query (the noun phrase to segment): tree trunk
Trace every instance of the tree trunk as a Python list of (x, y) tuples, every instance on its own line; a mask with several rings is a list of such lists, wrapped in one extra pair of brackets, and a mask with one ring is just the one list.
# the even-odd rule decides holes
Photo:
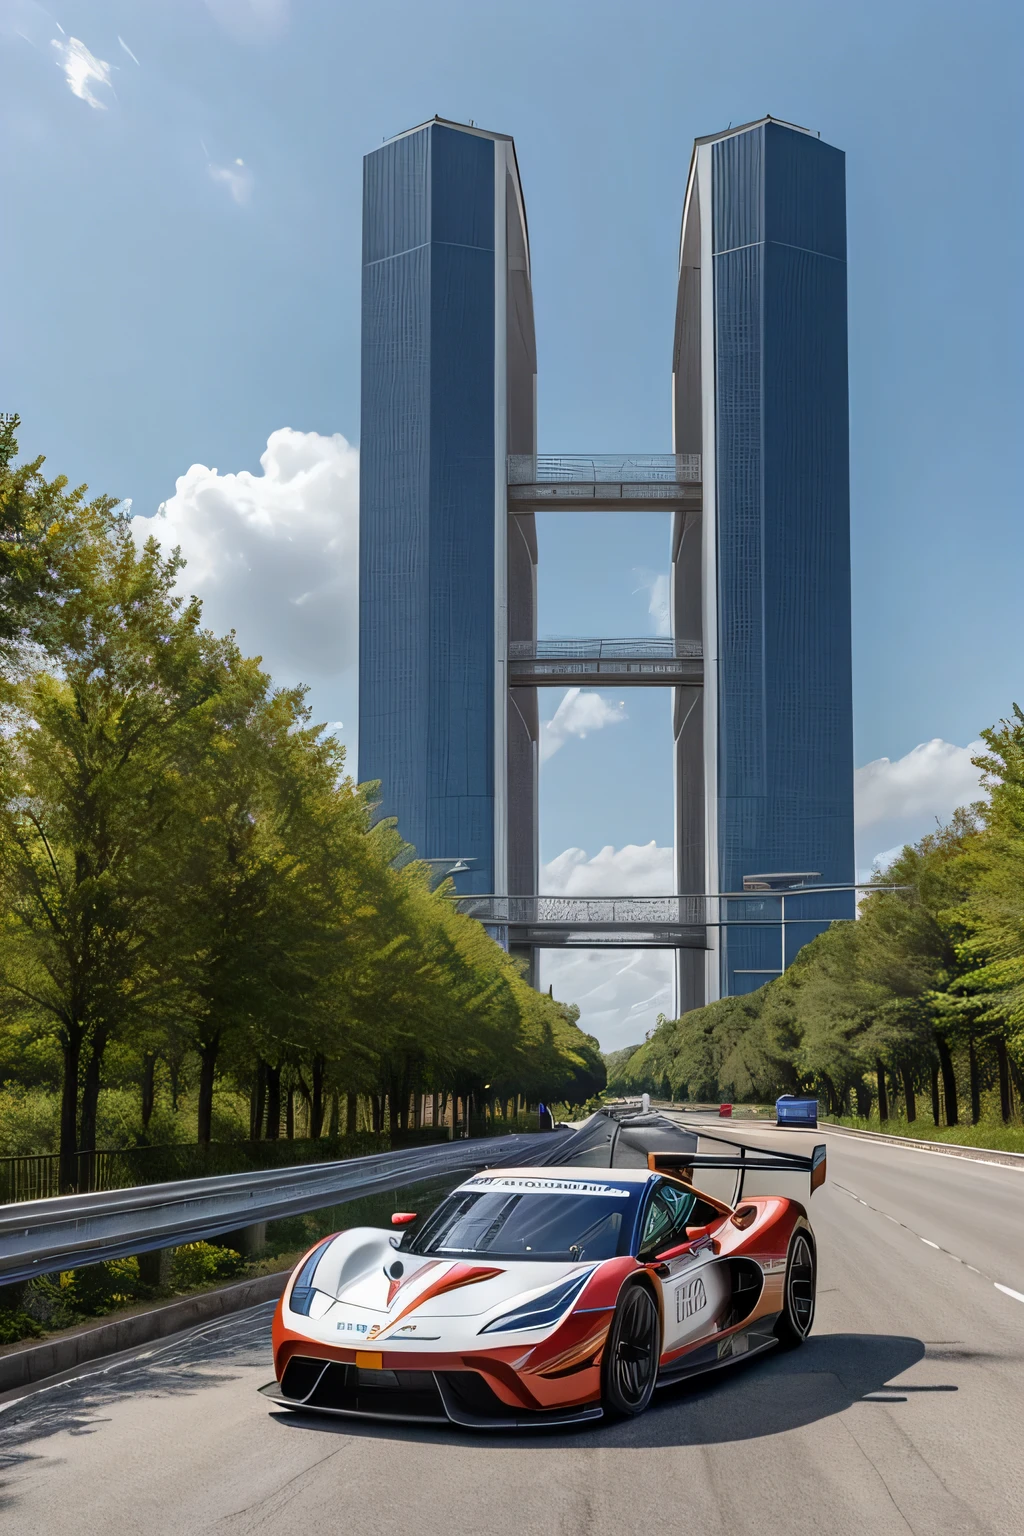
[(281, 1065), (272, 1066), (268, 1063), (266, 1067), (267, 1091), (267, 1112), (266, 1139), (276, 1141), (280, 1135), (281, 1103)]
[(998, 1035), (996, 1039), (996, 1048), (999, 1076), (1001, 1115), (1004, 1123), (1009, 1122), (1012, 1117), (1013, 1108), (1008, 1056), (1004, 1035)]
[(337, 1138), (340, 1130), (340, 1116), (339, 1093), (335, 1089), (331, 1094), (330, 1105), (330, 1115), (328, 1133), (331, 1138)]
[(141, 1118), (143, 1133), (147, 1133), (155, 1102), (155, 1069), (157, 1057), (155, 1052), (145, 1052), (143, 1058), (143, 1069), (141, 1085)]
[(382, 1097), (376, 1093), (370, 1094), (371, 1106), (372, 1128), (374, 1133), (381, 1133), (383, 1114), (382, 1109)]
[(257, 1061), (256, 1073), (251, 1096), (250, 1139), (255, 1142), (262, 1138), (266, 1103), (266, 1063), (260, 1057)]
[(197, 1137), (199, 1144), (209, 1144), (212, 1139), (212, 1114), (216, 1063), (219, 1052), (221, 1033), (217, 1031), (200, 1046), (200, 1068), (197, 1118), (198, 1122)]
[(931, 1095), (933, 1120), (936, 1127), (940, 1125), (939, 1071), (937, 1065), (933, 1064), (931, 1068)]
[(286, 1096), (286, 1138), (290, 1140), (294, 1139), (295, 1125), (295, 1115), (294, 1106), (295, 1090), (293, 1084), (289, 1084)]
[(906, 1104), (906, 1116), (908, 1123), (914, 1123), (916, 1119), (916, 1098), (912, 1070), (908, 1064), (902, 1062), (900, 1068)]
[(889, 1116), (889, 1109), (885, 1070), (882, 1060), (876, 1057), (876, 1073), (879, 1115), (880, 1122), (888, 1121)]
[(859, 1078), (854, 1085), (858, 1117), (866, 1119), (870, 1118), (872, 1097), (868, 1084), (864, 1082), (863, 1078)]
[(96, 1150), (97, 1113), (102, 1059), (106, 1041), (97, 1036), (93, 1041), (83, 1080), (80, 1120), (79, 1143), (80, 1151), (93, 1155)]
[(358, 1133), (358, 1095), (349, 1091), (346, 1095), (346, 1135), (353, 1136)]
[(78, 1084), (81, 1042), (79, 1035), (75, 1032), (65, 1036), (62, 1047), (63, 1073), (60, 1130), (60, 1181), (62, 1192), (76, 1192), (78, 1183), (77, 1126)]
[(178, 1109), (180, 1088), (180, 1061), (174, 1056), (169, 1062), (169, 1071), (171, 1095), (171, 1103), (172, 1113), (176, 1114)]
[(958, 1125), (958, 1096), (954, 1065), (947, 1041), (940, 1036), (936, 1041), (942, 1077), (946, 1120), (947, 1126), (952, 1127)]
[(1011, 1083), (1011, 1106), (1013, 1101), (1013, 1091), (1015, 1088), (1018, 1102), (1024, 1101), (1024, 1077), (1015, 1059), (1008, 1054), (1008, 1061)]
[(309, 1133), (312, 1139), (319, 1139), (322, 1133), (324, 1114), (324, 1083), (325, 1057), (319, 1053), (312, 1058), (312, 1084)]
[(972, 1034), (968, 1043), (971, 1110), (972, 1124), (977, 1124), (980, 1119), (980, 1084), (975, 1040)]

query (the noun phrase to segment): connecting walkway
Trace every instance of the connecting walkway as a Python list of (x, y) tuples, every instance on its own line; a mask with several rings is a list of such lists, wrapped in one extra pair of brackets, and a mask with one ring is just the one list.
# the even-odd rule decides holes
[(706, 945), (706, 902), (704, 897), (669, 896), (661, 897), (576, 897), (480, 895), (454, 898), (457, 909), (489, 926), (507, 930), (509, 945), (549, 948), (623, 946), (638, 948), (664, 947), (705, 949)]
[(668, 454), (664, 455), (510, 455), (507, 464), (509, 514), (533, 513), (539, 511), (700, 511), (702, 503), (701, 455)]
[(509, 685), (513, 687), (561, 687), (574, 684), (589, 686), (701, 686), (703, 682), (702, 643), (664, 638), (639, 637), (607, 639), (589, 638), (530, 641), (509, 641)]

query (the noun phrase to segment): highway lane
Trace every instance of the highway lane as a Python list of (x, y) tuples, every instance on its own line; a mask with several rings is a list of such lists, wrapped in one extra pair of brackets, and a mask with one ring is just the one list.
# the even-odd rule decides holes
[(704, 1536), (785, 1531), (1019, 1536), (1024, 1529), (1024, 1300), (1024, 1241), (1024, 1173), (825, 1133), (783, 1132), (739, 1122), (725, 1133), (763, 1146), (829, 1143), (829, 1182), (810, 1203), (821, 1256), (818, 1310), (813, 1336), (800, 1351), (746, 1363), (696, 1385), (663, 1392), (639, 1421), (512, 1437), (309, 1419), (268, 1409), (254, 1389), (270, 1377), (269, 1306), (212, 1325), (0, 1407), (0, 1529), (24, 1536), (136, 1536), (356, 1531), (360, 1536), (541, 1531), (556, 1536), (610, 1536), (623, 1530), (687, 1528)]

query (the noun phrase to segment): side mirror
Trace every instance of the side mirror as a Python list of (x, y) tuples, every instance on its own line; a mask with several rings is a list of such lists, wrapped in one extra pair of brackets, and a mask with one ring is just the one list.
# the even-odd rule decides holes
[(396, 1212), (392, 1214), (391, 1221), (392, 1225), (397, 1226), (404, 1226), (416, 1221), (418, 1213), (412, 1212)]
[(826, 1182), (826, 1171), (827, 1149), (826, 1144), (820, 1144), (813, 1149), (811, 1161), (810, 1188), (811, 1194)]

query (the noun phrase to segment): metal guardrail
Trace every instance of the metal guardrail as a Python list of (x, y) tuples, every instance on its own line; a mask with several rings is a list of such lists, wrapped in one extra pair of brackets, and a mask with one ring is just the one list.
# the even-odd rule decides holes
[(652, 454), (648, 455), (606, 454), (586, 455), (560, 454), (556, 455), (509, 455), (507, 463), (508, 485), (530, 485), (546, 483), (639, 484), (701, 482), (701, 456), (692, 454)]
[(505, 1162), (535, 1160), (540, 1145), (548, 1153), (567, 1132), (510, 1136), (446, 1143), (422, 1149), (385, 1153), (327, 1164), (310, 1165), (29, 1202), (0, 1207), (0, 1284), (16, 1283), (39, 1275), (217, 1237), (255, 1224), (303, 1214), (367, 1195), (396, 1189), (413, 1182)]
[(701, 641), (646, 636), (633, 638), (575, 638), (532, 641), (513, 640), (509, 642), (508, 655), (510, 660), (610, 659), (702, 659), (703, 647)]
[[(0, 1158), (0, 1206), (17, 1202), (55, 1198), (64, 1195), (118, 1190), (179, 1180), (218, 1177), (309, 1163), (331, 1162), (393, 1150), (405, 1150), (451, 1139), (447, 1128), (428, 1128), (403, 1133), (398, 1143), (386, 1133), (363, 1132), (348, 1136), (200, 1144), (184, 1143), (79, 1152), (72, 1157), (73, 1174), (69, 1187), (62, 1187), (62, 1159), (60, 1153), (22, 1154)], [(475, 1134), (487, 1134), (477, 1126)]]

